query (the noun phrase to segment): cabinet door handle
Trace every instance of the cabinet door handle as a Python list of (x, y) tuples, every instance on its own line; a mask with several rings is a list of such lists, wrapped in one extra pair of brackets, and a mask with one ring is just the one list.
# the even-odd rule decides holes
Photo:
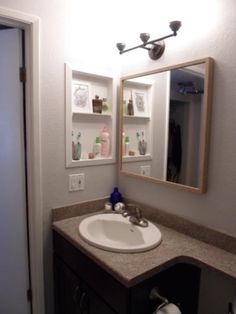
[(74, 290), (73, 296), (73, 300), (76, 305), (79, 305), (80, 303), (80, 287), (78, 286), (76, 286)]
[(80, 299), (80, 308), (82, 311), (87, 309), (88, 307), (88, 296), (86, 292), (83, 292)]

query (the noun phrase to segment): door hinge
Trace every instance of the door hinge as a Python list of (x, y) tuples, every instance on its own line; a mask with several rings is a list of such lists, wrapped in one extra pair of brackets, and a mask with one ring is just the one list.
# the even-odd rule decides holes
[(29, 302), (32, 302), (32, 289), (28, 289), (27, 292), (27, 298)]
[(25, 83), (26, 83), (26, 68), (25, 67), (21, 67), (20, 70), (20, 82)]

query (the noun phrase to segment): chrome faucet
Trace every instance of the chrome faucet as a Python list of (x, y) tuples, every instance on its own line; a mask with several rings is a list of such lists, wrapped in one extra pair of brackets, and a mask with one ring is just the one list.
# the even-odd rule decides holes
[(130, 217), (129, 220), (132, 224), (137, 225), (143, 227), (148, 227), (148, 221), (142, 217), (142, 213), (140, 208), (137, 205), (133, 204), (127, 204), (127, 206), (125, 210), (123, 210), (122, 215), (124, 217)]

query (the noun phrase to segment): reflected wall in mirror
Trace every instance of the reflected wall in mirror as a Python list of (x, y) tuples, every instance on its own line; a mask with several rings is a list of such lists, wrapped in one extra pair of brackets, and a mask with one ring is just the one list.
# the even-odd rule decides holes
[(209, 141), (209, 127), (212, 87), (213, 63), (212, 57), (151, 71), (127, 76), (121, 79), (121, 105), (120, 128), (120, 169), (123, 174), (134, 176), (180, 188), (202, 193), (206, 191), (207, 160)]

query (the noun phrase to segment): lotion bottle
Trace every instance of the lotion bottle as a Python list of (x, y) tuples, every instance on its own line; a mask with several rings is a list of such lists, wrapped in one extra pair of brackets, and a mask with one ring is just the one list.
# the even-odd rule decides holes
[(101, 156), (104, 157), (109, 157), (110, 153), (110, 135), (107, 127), (105, 125), (101, 132)]

